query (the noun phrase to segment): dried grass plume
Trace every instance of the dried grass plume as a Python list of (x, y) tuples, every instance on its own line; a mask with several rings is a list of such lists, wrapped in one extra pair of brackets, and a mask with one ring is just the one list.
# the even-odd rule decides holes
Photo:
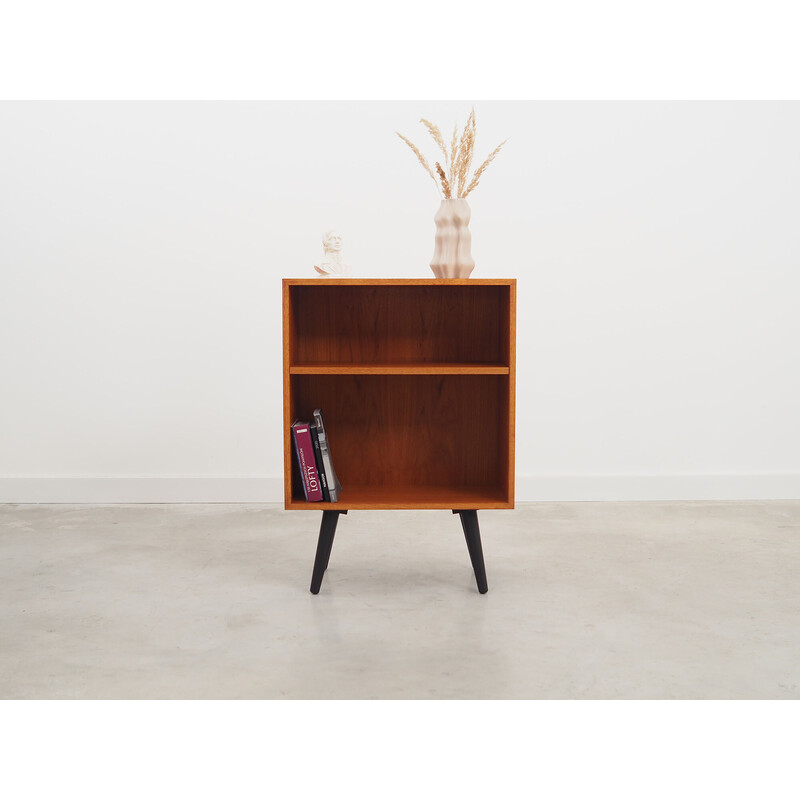
[(504, 140), (487, 158), (483, 163), (476, 171), (474, 176), (471, 182), (464, 192), (460, 196), (465, 197), (478, 185), (480, 177), (489, 164), (493, 161), (495, 157), (500, 151), (503, 146), (508, 140)]
[(413, 151), (422, 165), (431, 177), (437, 187), (437, 191), (440, 188), (436, 178), (427, 161), (416, 145), (415, 145), (407, 138), (398, 132), (396, 132), (399, 138), (401, 138)]
[(440, 178), (445, 198), (449, 200), (452, 196), (451, 187), (447, 177), (440, 163), (436, 161), (436, 170)]
[(451, 150), (450, 169), (449, 178), (451, 185), (455, 182), (455, 165), (458, 136), (458, 128), (457, 123), (454, 126), (453, 135), (451, 145)]
[(438, 127), (434, 124), (422, 118), (420, 122), (425, 125), (432, 137), (443, 153), (445, 160), (445, 165), (447, 166), (448, 153), (447, 148), (442, 135)]
[(457, 125), (455, 126), (449, 150), (438, 126), (423, 118), (420, 121), (425, 127), (444, 156), (444, 166), (440, 161), (435, 162), (436, 171), (434, 172), (417, 146), (399, 132), (397, 134), (413, 151), (422, 165), (433, 179), (438, 191), (446, 198), (465, 198), (476, 188), (483, 173), (499, 152), (508, 139), (498, 145), (475, 172), (470, 180), (469, 176), (473, 160), (477, 130), (475, 112), (473, 107), (459, 138)]

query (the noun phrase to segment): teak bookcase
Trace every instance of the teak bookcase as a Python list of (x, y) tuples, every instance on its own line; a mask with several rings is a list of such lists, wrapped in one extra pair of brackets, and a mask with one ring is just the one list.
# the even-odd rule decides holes
[[(339, 515), (355, 509), (451, 509), (460, 516), (480, 592), (487, 590), (476, 510), (514, 508), (515, 341), (516, 279), (283, 279), (283, 373), (285, 509), (322, 510), (323, 516), (310, 591), (317, 594), (327, 565)], [(343, 487), (339, 503), (306, 502), (293, 453), (290, 425), (296, 419), (309, 422), (316, 407), (323, 411), (336, 472)]]

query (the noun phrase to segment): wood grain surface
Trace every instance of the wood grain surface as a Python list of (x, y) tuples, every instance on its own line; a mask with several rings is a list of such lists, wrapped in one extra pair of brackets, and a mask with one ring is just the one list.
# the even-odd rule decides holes
[(405, 363), (438, 362), (507, 364), (503, 319), (509, 291), (507, 286), (458, 285), (442, 287), (397, 285), (334, 285), (327, 282), (310, 286), (291, 286), (290, 291), (295, 315), (291, 355), (293, 365), (312, 363), (361, 363), (388, 362)]

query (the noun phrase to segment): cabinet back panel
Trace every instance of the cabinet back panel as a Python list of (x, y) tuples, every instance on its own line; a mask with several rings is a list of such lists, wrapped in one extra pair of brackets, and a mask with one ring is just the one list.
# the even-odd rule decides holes
[(496, 486), (504, 488), (508, 448), (507, 377), (491, 375), (292, 375), (292, 419), (311, 420), (314, 408), (322, 408), (337, 473), (343, 485), (409, 485)]
[(450, 362), (468, 363), (479, 362), (508, 363), (507, 325), (509, 310), (509, 287), (501, 285), (448, 286), (326, 285), (323, 278), (319, 286), (295, 285), (290, 287), (292, 314), (292, 349), (290, 355), (293, 364), (313, 363)]

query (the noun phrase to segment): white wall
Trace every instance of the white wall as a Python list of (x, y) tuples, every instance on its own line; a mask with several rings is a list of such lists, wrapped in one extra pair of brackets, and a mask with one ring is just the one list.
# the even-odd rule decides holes
[[(468, 102), (338, 103), (3, 103), (0, 115), (0, 501), (90, 501), (280, 500), (282, 462), (280, 277), (311, 276), (323, 229), (336, 226), (344, 236), (346, 258), (362, 276), (430, 277), (436, 190), (394, 131), (400, 130), (434, 153), (418, 120), (425, 115), (449, 130), (469, 112)], [(518, 499), (800, 498), (800, 234), (800, 103), (586, 103), (478, 102), (478, 158), (507, 136), (511, 138), (472, 196), (474, 277), (518, 277)]]

